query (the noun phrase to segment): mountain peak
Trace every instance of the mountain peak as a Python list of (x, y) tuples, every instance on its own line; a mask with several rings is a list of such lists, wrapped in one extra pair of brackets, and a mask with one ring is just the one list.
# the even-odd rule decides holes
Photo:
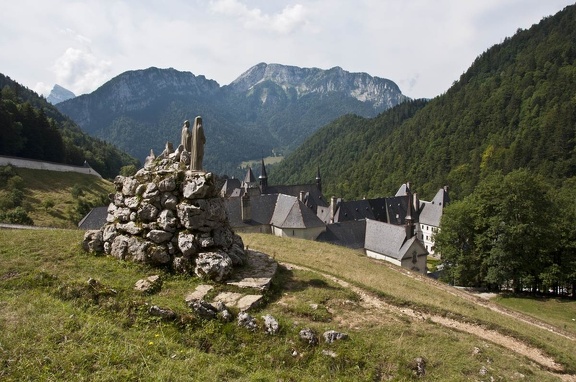
[(47, 101), (52, 104), (54, 105), (72, 98), (75, 98), (76, 96), (74, 93), (67, 89), (57, 84), (55, 84), (48, 97), (47, 96)]
[(376, 109), (388, 103), (388, 108), (407, 98), (401, 94), (400, 89), (393, 81), (377, 77), (373, 77), (366, 73), (351, 73), (338, 66), (325, 70), (317, 68), (302, 68), (288, 65), (259, 63), (242, 74), (228, 86), (234, 92), (246, 92), (266, 82), (270, 82), (283, 88), (285, 92), (294, 89), (299, 97), (312, 93), (324, 94), (334, 92), (342, 92), (362, 102), (373, 102)]

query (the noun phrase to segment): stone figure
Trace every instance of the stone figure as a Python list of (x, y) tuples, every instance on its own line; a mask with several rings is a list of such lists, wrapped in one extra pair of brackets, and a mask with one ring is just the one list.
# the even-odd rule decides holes
[(181, 145), (183, 146), (186, 151), (190, 152), (191, 150), (191, 138), (192, 138), (191, 134), (189, 130), (190, 123), (187, 119), (182, 127), (181, 140)]
[(199, 116), (197, 116), (194, 121), (194, 125), (191, 132), (191, 153), (190, 170), (195, 171), (202, 171), (203, 163), (204, 149), (204, 145), (206, 141), (203, 129), (202, 122), (202, 118)]

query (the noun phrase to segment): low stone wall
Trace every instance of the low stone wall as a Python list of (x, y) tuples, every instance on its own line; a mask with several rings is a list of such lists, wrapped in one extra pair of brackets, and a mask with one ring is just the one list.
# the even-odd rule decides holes
[(5, 166), (10, 165), (15, 167), (33, 169), (66, 172), (74, 172), (92, 175), (102, 178), (102, 176), (89, 166), (76, 166), (54, 163), (34, 160), (14, 157), (0, 156), (0, 166)]

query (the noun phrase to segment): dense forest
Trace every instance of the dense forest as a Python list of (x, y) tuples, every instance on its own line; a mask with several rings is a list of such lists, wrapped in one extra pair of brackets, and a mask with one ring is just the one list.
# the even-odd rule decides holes
[(8, 78), (0, 73), (0, 155), (12, 156), (82, 166), (86, 160), (99, 174), (106, 178), (112, 178), (119, 174), (122, 167), (127, 166), (134, 166), (138, 164), (137, 160), (120, 151), (112, 145), (101, 140), (90, 137), (42, 97)]
[(484, 52), (447, 92), (426, 103), (422, 101), (398, 106), (372, 119), (349, 117), (339, 119), (321, 129), (283, 162), (269, 171), (270, 183), (295, 183), (310, 182), (317, 167), (321, 170), (325, 192), (350, 199), (390, 195), (404, 182), (410, 181), (423, 198), (431, 198), (440, 187), (449, 185), (452, 199), (460, 199), (470, 194), (482, 179), (497, 170), (505, 174), (522, 167), (542, 175), (556, 186), (576, 174), (575, 134), (576, 130), (576, 27), (576, 6), (571, 6), (554, 16), (546, 18), (528, 30), (520, 30), (512, 37)]
[(271, 183), (311, 183), (316, 167), (320, 168), (325, 195), (352, 199), (392, 195), (402, 183), (409, 181), (422, 200), (430, 200), (439, 188), (448, 185), (452, 202), (444, 211), (439, 232), (435, 238), (435, 250), (442, 255), (445, 281), (459, 285), (487, 287), (492, 289), (509, 288), (517, 292), (568, 294), (576, 297), (576, 209), (574, 205), (576, 188), (576, 6), (569, 6), (554, 16), (546, 18), (527, 30), (518, 30), (515, 35), (481, 54), (447, 92), (429, 101), (406, 102), (372, 119), (349, 116), (343, 117), (322, 128), (282, 163), (268, 170)]

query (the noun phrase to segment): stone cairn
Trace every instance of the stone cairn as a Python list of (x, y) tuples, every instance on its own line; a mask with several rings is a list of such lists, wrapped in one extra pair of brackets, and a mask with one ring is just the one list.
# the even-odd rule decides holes
[(194, 275), (221, 283), (230, 277), (234, 266), (241, 266), (246, 260), (246, 252), (241, 238), (233, 232), (228, 221), (224, 201), (218, 194), (215, 176), (208, 172), (189, 170), (190, 154), (181, 144), (174, 152), (171, 143), (167, 143), (164, 152), (156, 158), (152, 151), (144, 166), (132, 177), (117, 176), (114, 181), (116, 193), (111, 194), (106, 223), (100, 230), (87, 231), (82, 246), (88, 252), (104, 253), (120, 259), (169, 268), (178, 273)]

